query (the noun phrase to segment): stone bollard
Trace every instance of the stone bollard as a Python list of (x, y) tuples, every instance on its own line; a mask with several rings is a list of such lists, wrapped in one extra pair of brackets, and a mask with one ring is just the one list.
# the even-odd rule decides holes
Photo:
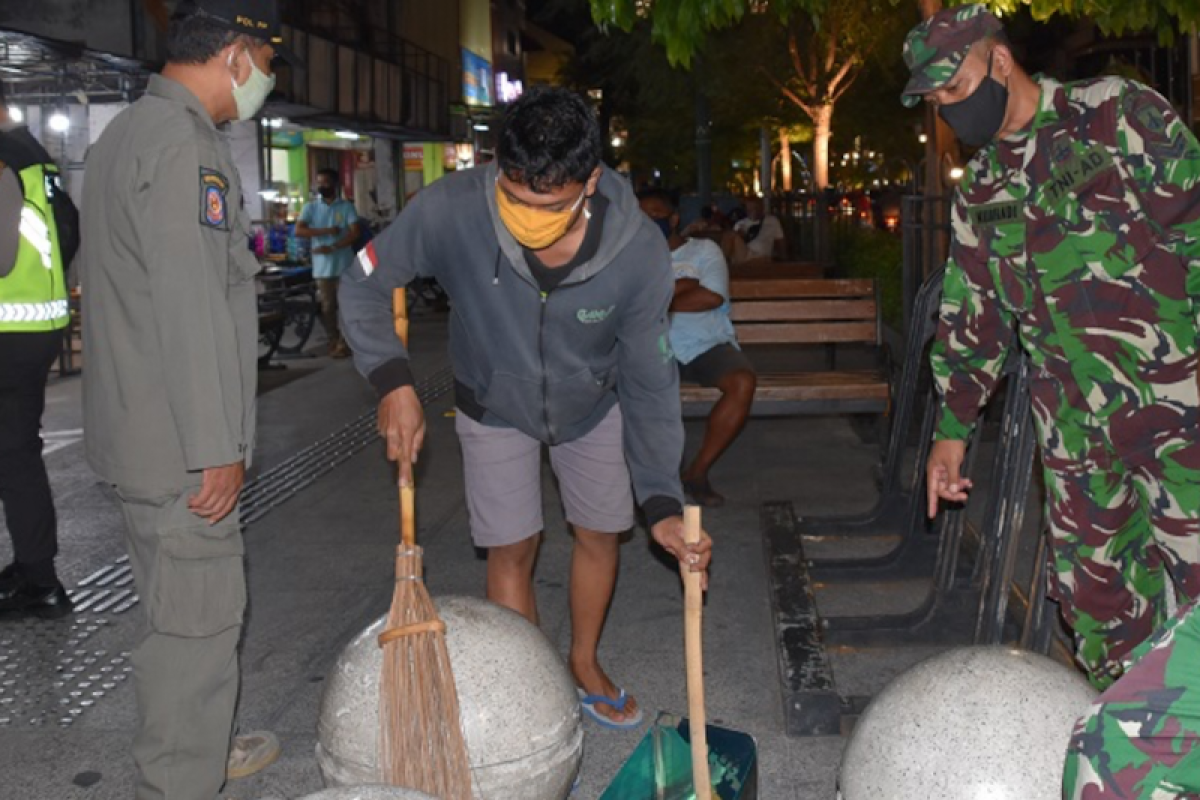
[(436, 800), (427, 794), (410, 789), (380, 785), (362, 785), (327, 789), (299, 798), (299, 800)]
[(1010, 648), (978, 646), (953, 649), (919, 664), (897, 677), (874, 698), (857, 723), (844, 751), (838, 780), (842, 800), (954, 800), (985, 797), (989, 800), (1060, 800), (1065, 754), (1076, 721), (1087, 711), (1097, 694), (1079, 673), (1039, 654)]
[[(461, 710), (461, 720), (469, 755), (476, 798), (520, 798), (524, 800), (561, 800), (569, 794), (581, 761), (583, 739), (577, 693), (569, 670), (546, 636), (518, 614), (481, 599), (461, 597), (434, 598), (440, 618), (447, 624), (447, 643)], [(317, 759), (327, 787), (378, 783), (379, 681), (383, 657), (376, 639), (384, 624), (383, 618), (372, 623), (345, 648), (327, 679), (319, 711)]]

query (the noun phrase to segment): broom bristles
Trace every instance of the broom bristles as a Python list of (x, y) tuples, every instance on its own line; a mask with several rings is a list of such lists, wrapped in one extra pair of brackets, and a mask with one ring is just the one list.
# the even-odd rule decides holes
[[(466, 745), (461, 726), (461, 714), (442, 623), (421, 578), (421, 549), (398, 547), (396, 586), (384, 633), (380, 637), (383, 659), (380, 687), (380, 764), (383, 780), (389, 784), (419, 790), (442, 800), (472, 800), (472, 783)], [(410, 631), (397, 630), (414, 626)]]

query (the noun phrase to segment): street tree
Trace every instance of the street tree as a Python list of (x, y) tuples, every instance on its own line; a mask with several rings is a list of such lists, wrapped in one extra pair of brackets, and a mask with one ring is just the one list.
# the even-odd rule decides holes
[(707, 3), (691, 0), (592, 0), (593, 15), (598, 21), (630, 26), (640, 15), (650, 17), (653, 39), (665, 46), (669, 61), (687, 65), (712, 30), (741, 21), (739, 27), (752, 41), (766, 45), (740, 51), (740, 56), (755, 69), (751, 81), (771, 88), (810, 119), (813, 129), (813, 179), (819, 189), (828, 185), (828, 150), (836, 104), (853, 85), (874, 53), (887, 43), (897, 47), (904, 26), (897, 11), (898, 0), (753, 0), (749, 17), (744, 19), (744, 7), (740, 0)]
[[(828, 145), (836, 104), (861, 73), (868, 58), (886, 43), (894, 28), (887, 21), (901, 19), (903, 29), (916, 20), (914, 6), (920, 17), (927, 17), (943, 6), (941, 0), (589, 0), (594, 20), (602, 27), (613, 25), (629, 30), (637, 21), (649, 19), (653, 40), (663, 46), (671, 64), (688, 65), (706, 39), (716, 30), (740, 24), (748, 14), (770, 17), (785, 31), (780, 49), (791, 66), (786, 72), (774, 70), (766, 76), (787, 99), (805, 112), (814, 124), (814, 178), (819, 188), (828, 185)], [(1091, 19), (1106, 35), (1151, 30), (1164, 42), (1172, 41), (1178, 30), (1200, 25), (1200, 4), (1194, 0), (984, 0), (995, 12), (1010, 14), (1027, 5), (1033, 18), (1044, 21), (1057, 14)], [(753, 51), (747, 58), (760, 59), (772, 55)]]

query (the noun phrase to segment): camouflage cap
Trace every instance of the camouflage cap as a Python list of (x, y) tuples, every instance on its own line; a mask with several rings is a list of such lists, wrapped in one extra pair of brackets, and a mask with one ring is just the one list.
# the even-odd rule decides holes
[(941, 87), (956, 74), (972, 45), (989, 34), (1002, 31), (1003, 27), (999, 20), (981, 4), (971, 4), (941, 10), (912, 29), (906, 37), (903, 54), (905, 62), (912, 74), (900, 100), (907, 107), (913, 107), (919, 103), (923, 95)]

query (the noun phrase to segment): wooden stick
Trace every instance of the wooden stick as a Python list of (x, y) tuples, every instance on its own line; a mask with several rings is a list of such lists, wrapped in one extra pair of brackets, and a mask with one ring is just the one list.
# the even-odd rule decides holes
[(394, 327), (397, 335), (401, 340), (406, 348), (408, 344), (408, 332), (409, 322), (407, 314), (406, 291), (403, 287), (393, 289), (393, 298), (392, 302), (393, 308)]
[[(712, 800), (712, 789), (708, 759), (703, 669), (702, 620), (703, 592), (701, 586), (701, 573), (691, 571), (686, 564), (681, 563), (680, 568), (685, 590), (685, 638), (688, 705), (694, 791), (697, 800)], [(686, 506), (684, 512), (684, 539), (688, 544), (700, 541), (701, 522), (699, 506)]]
[(415, 545), (415, 491), (411, 484), (399, 486), (401, 512), (401, 532), (402, 544), (409, 549)]

